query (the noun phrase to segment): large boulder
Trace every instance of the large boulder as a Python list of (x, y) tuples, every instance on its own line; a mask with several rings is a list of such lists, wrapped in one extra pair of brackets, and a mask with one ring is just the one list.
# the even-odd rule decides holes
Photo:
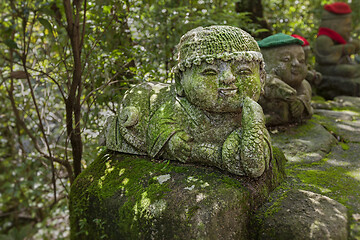
[(252, 214), (256, 209), (266, 201), (269, 194), (285, 178), (284, 167), (285, 158), (280, 150), (274, 148), (274, 157), (271, 162), (271, 166), (261, 177), (253, 179), (231, 175), (214, 168), (191, 165), (186, 165), (170, 161), (159, 162), (138, 156), (107, 152), (101, 155), (82, 173), (78, 177), (72, 187), (70, 195), (71, 227), (71, 239), (248, 239), (253, 233), (249, 227)]
[(286, 240), (290, 239), (297, 240), (311, 240), (309, 239), (324, 240), (330, 239), (337, 240), (344, 240), (348, 239), (348, 223), (347, 210), (345, 206), (330, 198), (323, 195), (304, 190), (295, 189), (284, 192), (269, 204), (265, 204), (259, 217), (260, 227), (257, 239), (262, 240)]

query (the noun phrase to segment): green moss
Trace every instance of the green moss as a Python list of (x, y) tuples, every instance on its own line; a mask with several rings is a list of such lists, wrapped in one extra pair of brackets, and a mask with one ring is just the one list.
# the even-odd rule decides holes
[(313, 102), (318, 103), (323, 103), (327, 101), (322, 97), (317, 95), (318, 96), (313, 96), (312, 99)]
[(344, 150), (348, 150), (349, 149), (349, 145), (343, 142), (339, 142), (339, 144), (342, 148)]
[[(71, 192), (71, 205), (73, 210), (72, 215), (72, 222), (79, 216), (88, 216), (92, 213), (84, 213), (92, 202), (96, 204), (101, 208), (105, 205), (104, 202), (108, 201), (112, 201), (111, 197), (118, 195), (131, 196), (122, 205), (121, 212), (112, 214), (121, 216), (117, 221), (115, 218), (113, 223), (105, 222), (101, 224), (104, 226), (108, 225), (114, 227), (114, 223), (125, 233), (135, 237), (134, 232), (139, 232), (135, 223), (137, 218), (151, 219), (155, 213), (146, 211), (150, 204), (165, 204), (157, 201), (162, 199), (163, 195), (169, 191), (166, 182), (160, 184), (156, 177), (170, 171), (171, 170), (166, 163), (162, 164), (155, 163), (144, 159), (123, 155), (121, 161), (109, 152), (104, 152), (76, 179)], [(78, 239), (77, 233), (87, 233), (94, 237), (99, 235), (93, 228), (94, 224), (88, 222), (85, 225), (83, 221), (83, 224), (72, 230), (72, 239)], [(104, 213), (110, 209), (103, 209)], [(97, 227), (100, 220), (95, 223)], [(89, 200), (90, 197), (96, 199)], [(76, 226), (73, 222), (71, 226)], [(127, 229), (129, 225), (132, 229)], [(149, 177), (149, 171), (152, 172)], [(133, 225), (128, 223), (134, 222)]]
[[(329, 162), (327, 157), (318, 162), (307, 164), (295, 164), (290, 167), (288, 173), (293, 180), (293, 181), (299, 188), (325, 195), (345, 205), (349, 211), (349, 216), (358, 211), (358, 206), (360, 206), (360, 181), (357, 177), (359, 173), (355, 174), (351, 168), (347, 168), (343, 166), (335, 166), (330, 163)], [(355, 227), (359, 224), (352, 218), (350, 218), (350, 227)]]
[(283, 193), (275, 199), (273, 197), (273, 201), (271, 201), (271, 203), (270, 207), (268, 207), (264, 213), (264, 217), (266, 218), (278, 212), (281, 208), (281, 204), (283, 200), (287, 197), (287, 192), (285, 192)]
[[(141, 239), (151, 235), (156, 236), (168, 236), (163, 232), (167, 232), (172, 236), (179, 234), (186, 234), (191, 224), (191, 231), (209, 231), (209, 224), (218, 224), (199, 219), (199, 212), (215, 211), (212, 213), (223, 220), (230, 214), (236, 223), (244, 224), (244, 216), (248, 215), (252, 208), (258, 206), (263, 203), (271, 191), (283, 177), (283, 164), (285, 157), (279, 149), (274, 148), (274, 156), (272, 167), (258, 181), (250, 182), (244, 178), (228, 175), (214, 168), (189, 165), (166, 161), (153, 161), (149, 159), (137, 156), (104, 152), (78, 177), (72, 187), (70, 197), (71, 219), (71, 239), (99, 239), (103, 238), (116, 239)], [(168, 223), (176, 221), (178, 225)], [(214, 202), (217, 207), (214, 210)]]

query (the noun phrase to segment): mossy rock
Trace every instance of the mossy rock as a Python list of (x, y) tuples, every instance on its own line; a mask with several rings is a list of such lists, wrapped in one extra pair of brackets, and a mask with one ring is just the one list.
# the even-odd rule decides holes
[(290, 239), (299, 240), (309, 240), (307, 239), (325, 240), (329, 239), (344, 240), (348, 240), (348, 217), (346, 207), (340, 203), (326, 196), (305, 190), (297, 189), (284, 190), (280, 188), (276, 190), (271, 196), (275, 198), (271, 202), (264, 204), (256, 216), (255, 222), (260, 230), (255, 232), (259, 235), (255, 239), (264, 240), (286, 240)]
[(71, 238), (76, 239), (248, 239), (251, 234), (250, 223), (251, 215), (260, 205), (266, 201), (269, 194), (285, 178), (284, 167), (285, 158), (280, 150), (274, 147), (274, 158), (269, 169), (260, 178), (252, 179), (230, 175), (217, 169), (193, 165), (185, 165), (171, 161), (152, 161), (143, 157), (109, 152), (102, 154), (82, 173), (78, 176), (71, 189), (70, 202)]

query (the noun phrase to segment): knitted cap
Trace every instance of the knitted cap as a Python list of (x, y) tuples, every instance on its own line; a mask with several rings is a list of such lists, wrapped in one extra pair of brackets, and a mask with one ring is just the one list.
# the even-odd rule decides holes
[(309, 42), (306, 40), (307, 39), (299, 35), (294, 34), (290, 35), (295, 38), (300, 39), (302, 42), (303, 40), (303, 46), (302, 44), (303, 47), (308, 46), (309, 46)]
[(336, 14), (348, 14), (352, 12), (351, 8), (350, 7), (347, 3), (341, 2), (336, 2), (332, 4), (326, 4), (324, 5), (324, 9), (329, 12)]
[(173, 68), (173, 72), (183, 71), (187, 68), (190, 68), (193, 64), (200, 65), (204, 60), (211, 65), (215, 59), (220, 59), (226, 61), (234, 59), (250, 61), (257, 61), (263, 64), (263, 59), (258, 44), (251, 35), (237, 27), (225, 26), (212, 26), (208, 27), (199, 27), (188, 32), (182, 36), (180, 42), (177, 47), (179, 52), (177, 56), (178, 64)]
[(351, 8), (350, 7), (347, 3), (341, 2), (336, 2), (336, 3), (324, 5), (324, 9), (322, 15), (322, 20), (330, 20), (344, 18), (351, 17), (350, 13), (352, 12)]
[(301, 40), (297, 38), (292, 37), (292, 36), (281, 33), (277, 33), (279, 34), (272, 35), (260, 41), (258, 41), (260, 48), (269, 48), (282, 46), (287, 45), (296, 44), (301, 46), (305, 43)]

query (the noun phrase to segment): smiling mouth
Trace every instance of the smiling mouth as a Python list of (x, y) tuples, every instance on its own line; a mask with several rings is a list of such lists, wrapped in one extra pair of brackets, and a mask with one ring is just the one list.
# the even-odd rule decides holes
[(221, 96), (232, 96), (236, 94), (238, 90), (238, 88), (218, 88), (218, 92), (220, 95)]
[(294, 75), (299, 75), (300, 73), (300, 71), (298, 70), (293, 70), (290, 72)]

